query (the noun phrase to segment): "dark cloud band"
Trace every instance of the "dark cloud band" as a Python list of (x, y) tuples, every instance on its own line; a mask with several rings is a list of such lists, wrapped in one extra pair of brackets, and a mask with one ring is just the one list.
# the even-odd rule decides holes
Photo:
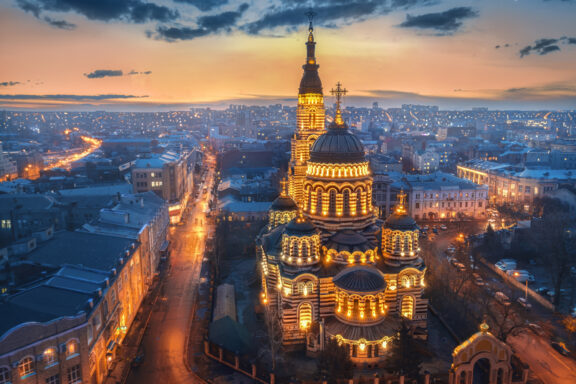
[(405, 21), (398, 26), (404, 28), (413, 28), (433, 30), (440, 32), (442, 34), (451, 34), (460, 28), (463, 24), (463, 20), (478, 17), (478, 12), (470, 7), (456, 7), (443, 12), (435, 13), (431, 13), (414, 16), (408, 14)]

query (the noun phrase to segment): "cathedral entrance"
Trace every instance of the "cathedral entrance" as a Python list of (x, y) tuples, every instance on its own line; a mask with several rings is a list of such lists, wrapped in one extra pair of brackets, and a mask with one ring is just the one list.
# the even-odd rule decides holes
[(473, 371), (472, 384), (490, 384), (490, 360), (487, 358), (478, 359), (474, 365)]

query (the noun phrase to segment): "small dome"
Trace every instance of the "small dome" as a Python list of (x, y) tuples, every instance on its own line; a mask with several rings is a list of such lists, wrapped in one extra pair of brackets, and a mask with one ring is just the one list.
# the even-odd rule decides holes
[(274, 200), (271, 206), (271, 210), (278, 211), (294, 211), (298, 210), (298, 208), (296, 204), (292, 198), (288, 196), (286, 196), (280, 195), (279, 197)]
[(328, 163), (350, 163), (365, 162), (364, 148), (360, 140), (345, 127), (331, 126), (328, 131), (319, 137), (314, 143), (311, 149), (310, 158), (311, 162)]
[(386, 282), (381, 272), (374, 268), (362, 266), (358, 266), (345, 269), (336, 276), (333, 281), (336, 286), (346, 291), (363, 292), (380, 292), (386, 289)]
[(300, 216), (295, 218), (288, 223), (286, 227), (285, 232), (290, 235), (310, 235), (314, 233), (316, 229), (312, 222), (302, 216)]
[(406, 214), (401, 214), (393, 213), (385, 220), (385, 226), (392, 229), (405, 230), (413, 230), (417, 228), (416, 222), (411, 216)]

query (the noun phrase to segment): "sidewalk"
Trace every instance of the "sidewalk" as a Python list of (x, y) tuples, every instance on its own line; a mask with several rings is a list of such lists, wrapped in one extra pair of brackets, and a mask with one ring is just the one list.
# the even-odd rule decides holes
[(116, 357), (112, 364), (108, 374), (104, 381), (105, 384), (118, 384), (125, 383), (130, 371), (132, 360), (137, 356), (139, 348), (155, 304), (159, 296), (166, 274), (166, 270), (164, 267), (161, 272), (158, 280), (151, 285), (149, 292), (144, 298), (136, 316), (121, 345), (118, 349)]

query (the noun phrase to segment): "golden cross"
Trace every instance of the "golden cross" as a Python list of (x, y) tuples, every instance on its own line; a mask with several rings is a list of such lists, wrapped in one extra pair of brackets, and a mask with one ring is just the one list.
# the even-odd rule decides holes
[(336, 97), (337, 109), (340, 109), (341, 101), (343, 96), (348, 92), (347, 89), (343, 88), (340, 82), (338, 82), (336, 86), (336, 89), (332, 89), (330, 93)]
[(286, 196), (286, 186), (287, 182), (285, 178), (284, 178), (280, 181), (281, 187), (281, 194), (282, 196)]

